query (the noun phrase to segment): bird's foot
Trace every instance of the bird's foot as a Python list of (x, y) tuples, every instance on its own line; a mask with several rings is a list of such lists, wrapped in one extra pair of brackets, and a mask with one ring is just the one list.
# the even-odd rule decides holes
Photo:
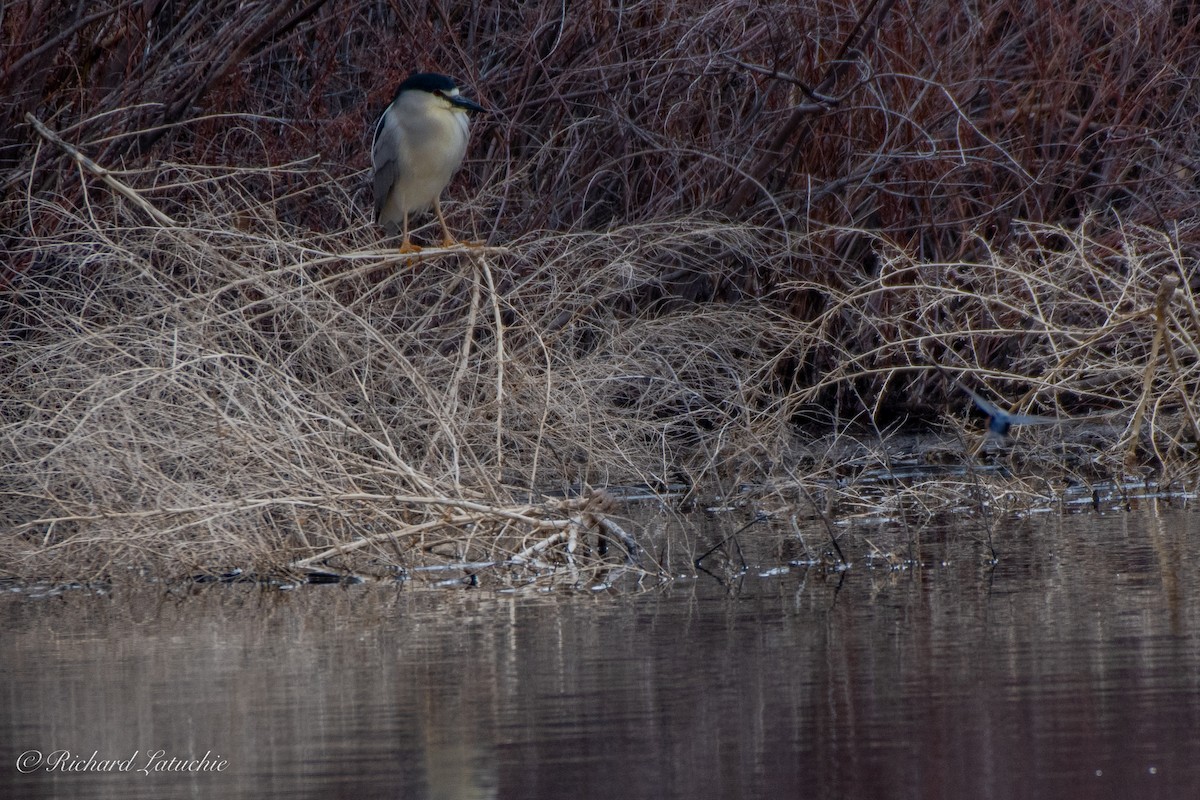
[(398, 248), (400, 254), (413, 254), (421, 251), (422, 247), (406, 240)]

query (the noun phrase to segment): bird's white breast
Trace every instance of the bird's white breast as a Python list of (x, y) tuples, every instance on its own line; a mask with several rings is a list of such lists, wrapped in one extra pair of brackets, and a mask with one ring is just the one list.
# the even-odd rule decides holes
[(441, 97), (425, 92), (414, 91), (401, 94), (384, 113), (391, 117), (384, 124), (394, 125), (399, 133), (395, 138), (398, 179), (389, 198), (384, 216), (389, 216), (388, 211), (413, 213), (426, 210), (447, 186), (465, 156), (468, 140), (468, 117), (465, 111), (453, 106)]

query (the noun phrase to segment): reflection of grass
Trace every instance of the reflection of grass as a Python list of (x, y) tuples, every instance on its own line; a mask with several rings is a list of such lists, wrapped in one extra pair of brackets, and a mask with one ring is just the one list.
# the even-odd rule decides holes
[[(1061, 14), (1018, 0), (909, 20), (899, 3), (871, 4), (892, 18), (859, 20), (846, 3), (815, 1), (769, 9), (723, 3), (674, 18), (654, 5), (546, 19), (540, 6), (448, 4), (457, 39), (416, 31), (413, 59), (458, 75), (494, 114), (476, 120), (470, 160), (445, 202), (455, 231), (484, 231), (491, 247), (400, 260), (365, 222), (365, 145), (370, 116), (387, 100), (379, 56), (394, 51), (385, 3), (307, 5), (295, 18), (275, 4), (249, 4), (237, 18), (197, 5), (184, 37), (103, 8), (71, 30), (21, 3), (4, 23), (36, 48), (0, 55), (0, 88), (14, 99), (0, 111), (0, 241), (7, 255), (0, 285), (0, 363), (8, 382), (0, 398), (0, 557), (16, 574), (96, 575), (134, 564), (175, 572), (298, 568), (335, 549), (355, 567), (514, 556), (592, 564), (577, 532), (611, 523), (597, 498), (530, 503), (531, 493), (635, 482), (729, 495), (747, 482), (825, 518), (978, 506), (981, 489), (1001, 505), (1041, 501), (1060, 475), (1084, 484), (1135, 473), (1169, 481), (1193, 475), (1200, 317), (1191, 294), (1197, 245), (1195, 174), (1200, 110), (1188, 76), (1200, 71), (1195, 21), (1152, 4), (1082, 4)], [(1007, 410), (1089, 420), (1082, 426), (1015, 431), (1017, 446), (999, 457), (1016, 475), (886, 479), (903, 465), (888, 440), (902, 421), (961, 418), (971, 402), (936, 367)], [(976, 442), (964, 441), (931, 458), (961, 466)], [(25, 125), (25, 112), (41, 114), (65, 142)], [(461, 41), (488, 41), (492, 50), (470, 62)], [(796, 423), (825, 442), (796, 444)], [(71, 157), (72, 142), (100, 167)]]

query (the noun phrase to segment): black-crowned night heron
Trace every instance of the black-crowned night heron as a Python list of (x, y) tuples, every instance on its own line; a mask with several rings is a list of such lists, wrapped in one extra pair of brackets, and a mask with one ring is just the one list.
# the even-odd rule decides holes
[(401, 253), (420, 250), (410, 242), (408, 222), (410, 214), (422, 212), (432, 207), (442, 228), (444, 246), (458, 243), (448, 229), (440, 207), (439, 197), (461, 164), (467, 148), (469, 129), (468, 111), (484, 112), (482, 107), (462, 95), (452, 78), (434, 73), (413, 73), (401, 83), (393, 99), (376, 123), (372, 147), (373, 181), (376, 222), (394, 234), (398, 229), (402, 234)]

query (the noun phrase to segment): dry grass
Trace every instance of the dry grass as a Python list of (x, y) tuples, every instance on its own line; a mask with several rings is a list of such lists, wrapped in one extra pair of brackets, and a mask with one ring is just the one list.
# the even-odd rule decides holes
[[(932, 514), (953, 506), (1042, 501), (1049, 471), (1077, 483), (1148, 476), (1165, 483), (1195, 480), (1200, 321), (1195, 305), (1200, 94), (1200, 16), (1156, 2), (1099, 2), (1057, 11), (1023, 0), (934, 8), (883, 0), (861, 9), (830, 0), (777, 8), (723, 2), (694, 12), (654, 1), (560, 17), (561, 4), (450, 4), (427, 10), (329, 2), (163, 7), (151, 26), (141, 6), (13, 3), (0, 20), (12, 48), (0, 53), (0, 220), (5, 269), (0, 279), (0, 368), (9, 380), (0, 399), (0, 559), (20, 576), (115, 576), (132, 567), (175, 575), (242, 567), (277, 573), (331, 564), (362, 573), (457, 560), (504, 562), (517, 579), (556, 563), (594, 581), (628, 567), (611, 508), (591, 487), (684, 482), (728, 495), (747, 482), (832, 518), (896, 509)], [(491, 247), (401, 261), (367, 224), (365, 146), (370, 120), (410, 66), (457, 74), (494, 113), (476, 123), (470, 164), (447, 198), (452, 227), (486, 237)], [(1016, 479), (975, 471), (972, 433), (938, 457), (971, 467), (955, 479), (880, 487), (872, 468), (893, 469), (890, 435), (904, 419), (940, 426), (970, 404), (934, 365), (1006, 406), (1086, 420), (1075, 427), (1028, 429), (1000, 454)]]
[[(60, 558), (101, 573), (125, 564), (205, 571), (234, 564), (269, 569), (333, 548), (387, 564), (408, 564), (438, 553), (475, 561), (512, 559), (544, 537), (561, 534), (561, 543), (604, 525), (589, 486), (661, 479), (673, 469), (700, 477), (726, 469), (755, 446), (778, 449), (786, 439), (786, 406), (771, 389), (773, 360), (787, 343), (770, 319), (739, 307), (682, 309), (670, 313), (613, 317), (611, 303), (626, 281), (653, 271), (663, 250), (737, 234), (737, 230), (698, 225), (647, 226), (588, 237), (543, 235), (502, 248), (427, 254), (413, 262), (382, 249), (361, 208), (347, 208), (348, 225), (337, 237), (302, 233), (281, 225), (248, 187), (265, 173), (164, 167), (150, 175), (123, 176), (170, 188), (145, 193), (194, 198), (186, 225), (162, 226), (148, 208), (104, 193), (74, 217), (60, 219), (53, 236), (27, 240), (38, 266), (9, 298), (10, 330), (3, 366), (11, 381), (4, 405), (4, 508), (21, 572), (50, 569)], [(519, 497), (556, 486), (579, 499), (529, 503)], [(310, 173), (312, 194), (344, 193), (346, 186)]]

